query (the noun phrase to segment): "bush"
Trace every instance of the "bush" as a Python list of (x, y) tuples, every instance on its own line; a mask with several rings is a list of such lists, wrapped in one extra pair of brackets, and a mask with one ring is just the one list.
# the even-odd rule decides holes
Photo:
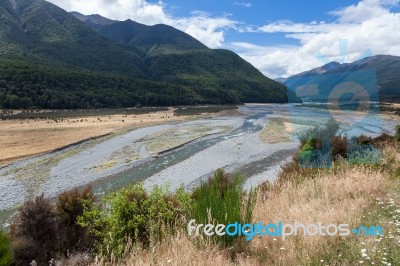
[(11, 261), (12, 257), (10, 247), (10, 240), (8, 236), (4, 232), (0, 231), (0, 265), (2, 266), (6, 266), (11, 265)]
[(85, 207), (82, 217), (78, 218), (79, 224), (86, 228), (93, 237), (96, 238), (95, 245), (97, 251), (104, 255), (110, 256), (114, 255), (118, 257), (123, 254), (129, 242), (138, 243), (145, 247), (149, 246), (151, 241), (158, 241), (162, 239), (163, 233), (173, 232), (177, 222), (187, 213), (190, 203), (190, 198), (183, 188), (178, 189), (176, 193), (172, 195), (168, 195), (168, 188), (155, 187), (152, 193), (148, 194), (144, 189), (141, 184), (136, 184), (112, 194), (105, 198), (102, 203), (89, 208)]
[(300, 150), (299, 157), (299, 161), (301, 165), (309, 165), (313, 164), (317, 160), (318, 156), (316, 152), (315, 141), (316, 140), (312, 138), (314, 137), (310, 137), (304, 144), (301, 148)]
[(317, 167), (327, 167), (331, 165), (332, 160), (336, 160), (341, 157), (343, 158), (347, 158), (347, 137), (343, 136), (337, 136), (340, 126), (338, 122), (331, 118), (323, 127), (314, 127), (303, 132), (298, 135), (300, 142), (299, 162), (301, 166), (314, 168)]
[(62, 193), (58, 198), (56, 206), (56, 212), (58, 220), (58, 230), (60, 238), (60, 251), (67, 255), (77, 251), (84, 251), (90, 248), (91, 243), (91, 239), (88, 237), (87, 230), (78, 224), (77, 221), (78, 217), (83, 216), (84, 206), (91, 207), (95, 201), (95, 197), (90, 186), (88, 186), (82, 190), (76, 189)]
[[(42, 254), (40, 248), (36, 247), (35, 245), (31, 239), (29, 239), (22, 237), (14, 238), (13, 236), (11, 243), (11, 247), (13, 255), (13, 264), (16, 265), (32, 265), (30, 264), (34, 259), (37, 263), (37, 260), (33, 258), (39, 258)], [(42, 263), (45, 263), (44, 259)]]
[(400, 125), (396, 126), (395, 140), (396, 139), (398, 141), (400, 141)]
[(33, 259), (39, 264), (46, 264), (51, 259), (52, 253), (56, 250), (57, 244), (57, 228), (56, 215), (53, 207), (48, 199), (41, 195), (32, 200), (26, 201), (20, 209), (18, 214), (12, 224), (10, 232), (13, 243), (15, 258), (17, 264), (21, 264), (28, 265)]
[(332, 140), (332, 154), (333, 158), (335, 161), (341, 158), (347, 159), (348, 157), (348, 138), (344, 136), (334, 136)]
[[(196, 220), (197, 224), (227, 224), (236, 222), (243, 223), (251, 222), (252, 214), (256, 197), (253, 191), (249, 194), (247, 204), (243, 204), (245, 194), (242, 192), (243, 179), (239, 174), (229, 177), (221, 168), (215, 172), (213, 177), (206, 182), (202, 184), (193, 191), (193, 202), (191, 210), (191, 218)], [(235, 238), (226, 235), (222, 237), (218, 236), (215, 237), (215, 241), (219, 242), (225, 246), (233, 244), (235, 240)]]
[(300, 141), (301, 147), (308, 141), (312, 138), (314, 146), (319, 149), (324, 147), (324, 142), (331, 142), (334, 137), (338, 134), (340, 127), (340, 123), (333, 119), (329, 119), (324, 126), (320, 127), (319, 126), (306, 130), (305, 131), (298, 134), (298, 137)]

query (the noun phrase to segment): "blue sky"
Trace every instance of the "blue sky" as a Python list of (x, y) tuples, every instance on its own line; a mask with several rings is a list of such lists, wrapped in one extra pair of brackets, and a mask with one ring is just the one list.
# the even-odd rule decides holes
[[(207, 0), (197, 1), (199, 0), (164, 0), (166, 12), (175, 17), (190, 17), (193, 11), (199, 11), (208, 13), (211, 17), (217, 17), (226, 16), (241, 23), (254, 26), (267, 24), (277, 21), (286, 20), (295, 21), (299, 23), (305, 23), (313, 21), (324, 21), (329, 22), (334, 21), (335, 17), (329, 14), (330, 11), (357, 3), (358, 1), (341, 0), (337, 1), (318, 1), (314, 0), (308, 1), (279, 0), (255, 1), (243, 1), (221, 0), (217, 1)], [(240, 33), (234, 30), (227, 30), (225, 36), (225, 42), (236, 42), (244, 40), (259, 45), (266, 45), (282, 43), (283, 44), (294, 44), (299, 42), (291, 39), (285, 38), (285, 34), (279, 33), (268, 34), (248, 33)], [(158, 1), (148, 1), (151, 3), (158, 3)]]
[[(270, 78), (285, 77), (320, 66), (327, 61), (349, 62), (362, 58), (366, 51), (368, 55), (383, 54), (400, 55), (400, 25), (399, 0), (345, 0), (327, 1), (251, 0), (247, 1), (223, 0), (165, 0), (161, 1), (143, 0), (47, 0), (69, 11), (76, 11), (86, 14), (99, 14), (109, 18), (120, 20), (131, 19), (144, 24), (151, 25), (162, 23), (173, 26), (191, 35), (201, 41), (210, 48), (220, 48), (233, 50)], [(339, 43), (345, 44), (346, 51), (339, 49)], [(324, 61), (320, 59), (317, 54), (323, 54)]]

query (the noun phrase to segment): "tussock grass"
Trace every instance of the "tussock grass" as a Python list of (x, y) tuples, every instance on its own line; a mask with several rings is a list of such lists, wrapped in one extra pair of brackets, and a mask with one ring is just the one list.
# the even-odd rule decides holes
[(200, 245), (198, 241), (194, 241), (188, 237), (184, 231), (179, 231), (178, 233), (170, 237), (163, 242), (156, 245), (149, 249), (137, 248), (133, 251), (128, 253), (123, 261), (120, 261), (118, 264), (114, 261), (108, 262), (98, 258), (93, 262), (92, 266), (110, 265), (127, 265), (131, 266), (154, 265), (174, 265), (178, 266), (185, 265), (202, 265), (206, 266), (225, 265), (257, 265), (257, 260), (248, 258), (242, 255), (238, 255), (235, 261), (230, 260), (228, 250), (223, 250), (218, 246), (209, 242), (202, 240)]
[[(305, 237), (301, 235), (290, 237), (285, 240), (257, 236), (254, 240), (241, 246), (238, 242), (231, 248), (222, 248), (204, 239), (198, 239), (194, 240), (187, 237), (185, 231), (180, 231), (169, 239), (148, 249), (137, 249), (126, 256), (122, 265), (351, 265), (372, 262), (380, 265), (382, 260), (393, 265), (398, 263), (400, 256), (398, 250), (400, 238), (399, 229), (400, 214), (396, 215), (396, 210), (400, 211), (400, 199), (399, 192), (400, 178), (396, 171), (400, 165), (399, 143), (390, 142), (384, 145), (382, 152), (382, 162), (378, 165), (353, 165), (343, 160), (339, 160), (332, 169), (315, 170), (308, 176), (303, 172), (303, 178), (298, 179), (296, 171), (288, 172), (276, 184), (264, 184), (259, 188), (257, 200), (253, 216), (253, 223), (260, 221), (265, 223), (282, 221), (286, 224), (295, 222), (307, 224), (320, 222), (324, 224), (339, 223), (347, 223), (351, 226), (370, 225), (380, 225), (392, 233), (378, 242), (375, 238), (354, 236), (342, 237)], [(382, 199), (387, 198), (390, 204), (383, 206), (376, 203), (377, 199)], [(98, 261), (92, 265), (107, 265), (104, 261)], [(370, 259), (365, 258), (364, 248)]]
[(277, 143), (281, 142), (290, 141), (290, 132), (289, 128), (290, 126), (289, 119), (273, 118), (270, 119), (270, 120), (264, 128), (260, 133), (260, 137), (264, 142), (271, 143)]
[[(146, 245), (134, 238), (130, 240), (126, 238), (126, 227), (133, 217), (140, 217), (140, 224), (148, 224), (149, 220), (158, 221), (150, 217), (165, 217), (166, 212), (176, 213), (180, 206), (164, 192), (160, 191), (153, 196), (138, 197), (147, 202), (151, 216), (136, 212), (147, 208), (136, 208), (137, 191), (132, 195), (128, 192), (116, 195), (106, 206), (103, 217), (106, 221), (101, 228), (105, 238), (115, 235), (116, 229), (120, 230), (118, 246), (120, 256), (93, 256), (90, 265), (259, 265), (351, 265), (359, 264), (374, 265), (398, 265), (400, 261), (400, 178), (400, 144), (393, 137), (378, 142), (382, 156), (379, 163), (369, 164), (354, 164), (344, 159), (338, 159), (330, 169), (308, 169), (297, 167), (296, 158), (283, 169), (277, 182), (264, 184), (258, 188), (254, 211), (250, 213), (245, 209), (253, 210), (249, 196), (245, 197), (240, 189), (240, 179), (230, 179), (221, 171), (216, 172), (214, 178), (205, 183), (194, 192), (190, 199), (185, 196), (187, 214), (186, 219), (195, 217), (204, 223), (208, 223), (211, 217), (221, 223), (230, 222), (234, 220), (268, 223), (277, 223), (328, 224), (349, 224), (351, 228), (362, 226), (379, 225), (384, 228), (384, 237), (371, 237), (351, 235), (346, 237), (334, 236), (320, 236), (308, 237), (301, 234), (283, 239), (279, 238), (257, 236), (249, 243), (238, 237), (231, 242), (218, 241), (204, 236), (194, 237), (188, 236), (185, 228), (180, 224), (171, 223), (171, 230), (167, 231), (153, 223), (155, 229), (161, 229), (164, 234), (155, 241), (146, 241)], [(88, 256), (83, 253), (71, 256), (70, 260), (66, 259), (60, 260), (60, 265), (88, 265)], [(127, 214), (127, 202), (135, 203)], [(154, 208), (164, 202), (165, 210)], [(89, 221), (100, 221), (96, 216)], [(105, 244), (102, 248), (112, 247)], [(114, 212), (110, 208), (115, 205)], [(126, 218), (123, 222), (121, 214)], [(84, 261), (80, 264), (79, 257)], [(136, 224), (133, 229), (139, 229)]]

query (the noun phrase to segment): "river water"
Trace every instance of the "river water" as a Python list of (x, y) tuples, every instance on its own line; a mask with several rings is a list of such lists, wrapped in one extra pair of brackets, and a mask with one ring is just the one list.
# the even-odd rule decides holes
[[(227, 132), (212, 134), (196, 140), (169, 151), (143, 159), (133, 167), (125, 169), (121, 172), (114, 173), (91, 182), (92, 187), (97, 195), (103, 195), (133, 183), (142, 182), (153, 180), (152, 184), (162, 184), (169, 181), (176, 189), (177, 182), (184, 181), (184, 185), (188, 188), (192, 188), (217, 168), (225, 168), (231, 171), (237, 169), (244, 173), (247, 178), (254, 176), (263, 179), (262, 173), (270, 175), (268, 171), (275, 166), (280, 164), (291, 157), (296, 147), (296, 131), (303, 126), (319, 126), (332, 117), (342, 122), (342, 133), (350, 136), (363, 134), (375, 136), (384, 133), (393, 134), (395, 126), (400, 122), (387, 118), (383, 118), (378, 114), (352, 113), (333, 111), (318, 108), (300, 107), (295, 105), (285, 104), (253, 105), (249, 104), (241, 107), (240, 125)], [(271, 118), (284, 118), (292, 123), (291, 141), (275, 144), (262, 144), (257, 136)], [(9, 217), (15, 212), (15, 208), (11, 208), (0, 213), (0, 224), (5, 225), (9, 222)], [(219, 121), (239, 120), (237, 116), (212, 119), (213, 124)], [(193, 176), (190, 180), (185, 180), (189, 175)], [(274, 177), (264, 177), (271, 181)], [(180, 127), (179, 123), (172, 126)]]

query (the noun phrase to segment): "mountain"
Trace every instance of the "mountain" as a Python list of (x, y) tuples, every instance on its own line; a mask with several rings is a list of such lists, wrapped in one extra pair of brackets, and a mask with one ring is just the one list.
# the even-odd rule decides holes
[(107, 19), (98, 15), (86, 16), (76, 13), (71, 14), (48, 2), (41, 0), (0, 0), (0, 108), (85, 108), (149, 106), (214, 103), (221, 104), (247, 102), (287, 102), (286, 87), (267, 78), (251, 65), (230, 51), (209, 49), (187, 34), (165, 25), (147, 26), (130, 21), (119, 22)]
[[(160, 81), (177, 83), (189, 86), (197, 93), (201, 94), (205, 92), (215, 99), (223, 97), (234, 102), (241, 101), (245, 94), (245, 102), (265, 102), (269, 101), (282, 102), (287, 102), (286, 89), (282, 85), (266, 77), (251, 65), (236, 54), (230, 51), (221, 49), (210, 49), (196, 39), (185, 33), (170, 26), (160, 24), (152, 26), (148, 26), (129, 20), (117, 22), (109, 25), (105, 25), (87, 22), (93, 15), (85, 16), (80, 13), (77, 17), (102, 35), (117, 43), (135, 47), (146, 53), (147, 57), (146, 63), (152, 78)], [(214, 89), (220, 88), (221, 92)]]
[(138, 23), (131, 20), (110, 22), (107, 18), (102, 17), (98, 15), (94, 15), (86, 16), (76, 12), (71, 12), (72, 15), (84, 22), (107, 38), (117, 43), (133, 46), (151, 54), (162, 53), (168, 53), (178, 51), (185, 51), (207, 49), (207, 47), (197, 40), (189, 35), (170, 26), (161, 24), (149, 26)]
[(19, 60), (27, 62), (49, 65), (57, 65), (67, 67), (75, 67), (92, 71), (109, 72), (117, 72), (143, 78), (147, 77), (146, 68), (143, 59), (143, 55), (139, 50), (132, 48), (129, 52), (125, 47), (121, 47), (95, 32), (90, 28), (63, 10), (52, 4), (45, 1), (29, 0), (0, 0), (0, 41), (0, 55), (2, 59)]
[(116, 21), (106, 18), (96, 14), (87, 16), (82, 14), (78, 12), (70, 12), (70, 14), (82, 21), (90, 25), (96, 26), (95, 25), (103, 26), (110, 25), (116, 22)]
[(302, 85), (298, 82), (302, 83), (306, 80), (310, 83), (323, 80), (324, 76), (332, 74), (331, 77), (335, 77), (335, 80), (330, 80), (332, 86), (334, 86), (345, 80), (350, 80), (355, 77), (359, 73), (368, 73), (362, 71), (373, 71), (370, 73), (376, 73), (378, 89), (378, 95), (374, 95), (381, 99), (385, 99), (395, 97), (400, 98), (400, 74), (400, 57), (387, 55), (377, 55), (375, 56), (369, 57), (350, 63), (341, 64), (337, 62), (332, 62), (325, 65), (290, 77), (285, 79), (279, 79), (286, 85), (292, 88)]

